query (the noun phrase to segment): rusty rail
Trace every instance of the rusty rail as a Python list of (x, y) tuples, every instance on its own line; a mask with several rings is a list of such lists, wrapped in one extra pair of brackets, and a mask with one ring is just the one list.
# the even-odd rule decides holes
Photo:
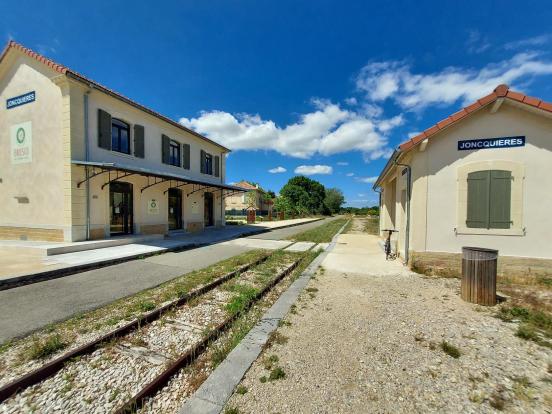
[[(119, 414), (128, 414), (133, 413), (140, 409), (148, 398), (152, 397), (166, 385), (169, 381), (179, 370), (195, 361), (207, 347), (224, 333), (241, 314), (241, 313), (231, 316), (222, 322), (200, 341), (174, 361), (170, 366), (155, 378), (138, 393), (130, 399), (120, 408), (114, 413)], [(278, 283), (298, 266), (302, 259), (298, 259), (286, 269), (281, 272), (259, 292), (255, 296), (247, 305), (244, 310), (248, 310), (252, 306), (265, 295)]]
[(106, 334), (67, 353), (11, 382), (0, 388), (0, 404), (15, 394), (54, 375), (64, 367), (66, 362), (76, 357), (92, 353), (104, 343), (114, 339), (119, 338), (158, 319), (167, 311), (185, 304), (195, 297), (200, 296), (255, 266), (259, 265), (268, 259), (273, 253), (266, 255), (227, 274), (199, 288), (195, 289), (189, 293), (126, 324)]

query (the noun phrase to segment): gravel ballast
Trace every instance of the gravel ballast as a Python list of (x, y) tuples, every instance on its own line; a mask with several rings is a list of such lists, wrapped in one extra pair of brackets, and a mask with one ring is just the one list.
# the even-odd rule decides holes
[[(277, 340), (272, 343), (252, 366), (227, 404), (227, 408), (238, 408), (240, 413), (285, 413), (316, 412), (324, 413), (453, 412), (473, 413), (488, 412), (552, 412), (552, 350), (514, 336), (519, 324), (504, 322), (494, 317), (496, 307), (486, 308), (464, 302), (459, 297), (459, 280), (426, 277), (410, 272), (397, 261), (386, 262), (375, 236), (363, 234), (340, 235), (336, 248), (325, 260), (315, 279), (311, 280), (295, 307), (278, 330)], [(282, 368), (273, 376), (280, 379), (269, 379), (275, 368)]]

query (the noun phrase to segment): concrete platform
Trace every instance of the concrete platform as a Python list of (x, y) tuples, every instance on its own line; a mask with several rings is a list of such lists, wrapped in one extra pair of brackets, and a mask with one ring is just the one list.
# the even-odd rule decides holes
[(100, 240), (82, 241), (84, 242), (61, 243), (34, 241), (12, 240), (0, 240), (0, 251), (7, 252), (13, 252), (31, 255), (48, 256), (99, 249), (130, 244), (142, 243), (146, 243), (158, 240), (164, 240), (164, 235), (145, 235), (115, 236), (108, 239)]
[(309, 250), (316, 245), (316, 243), (310, 242), (297, 242), (284, 249), (285, 251), (300, 252), (308, 251)]

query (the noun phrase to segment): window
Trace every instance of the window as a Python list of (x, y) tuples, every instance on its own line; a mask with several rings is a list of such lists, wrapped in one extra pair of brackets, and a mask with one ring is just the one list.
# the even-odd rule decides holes
[(128, 124), (120, 120), (113, 118), (111, 124), (111, 149), (114, 151), (130, 154), (130, 129)]
[(180, 167), (181, 163), (180, 146), (178, 142), (171, 140), (169, 146), (169, 164), (172, 165)]
[(205, 164), (204, 169), (204, 173), (207, 174), (212, 175), (213, 173), (213, 156), (210, 154), (206, 153), (204, 159)]
[(503, 170), (484, 170), (467, 173), (467, 205), (466, 228), (493, 229), (510, 229), (512, 224), (511, 211), (512, 175), (511, 171)]

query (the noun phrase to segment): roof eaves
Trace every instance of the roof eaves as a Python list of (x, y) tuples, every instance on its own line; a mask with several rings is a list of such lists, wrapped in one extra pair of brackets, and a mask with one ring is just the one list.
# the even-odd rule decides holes
[(13, 48), (42, 63), (56, 71), (101, 91), (134, 107), (162, 120), (201, 139), (210, 143), (220, 148), (225, 152), (231, 152), (230, 149), (196, 132), (173, 120), (128, 98), (121, 94), (108, 88), (65, 66), (57, 63), (46, 57), (12, 40), (10, 40), (0, 56), (0, 64), (10, 49)]

